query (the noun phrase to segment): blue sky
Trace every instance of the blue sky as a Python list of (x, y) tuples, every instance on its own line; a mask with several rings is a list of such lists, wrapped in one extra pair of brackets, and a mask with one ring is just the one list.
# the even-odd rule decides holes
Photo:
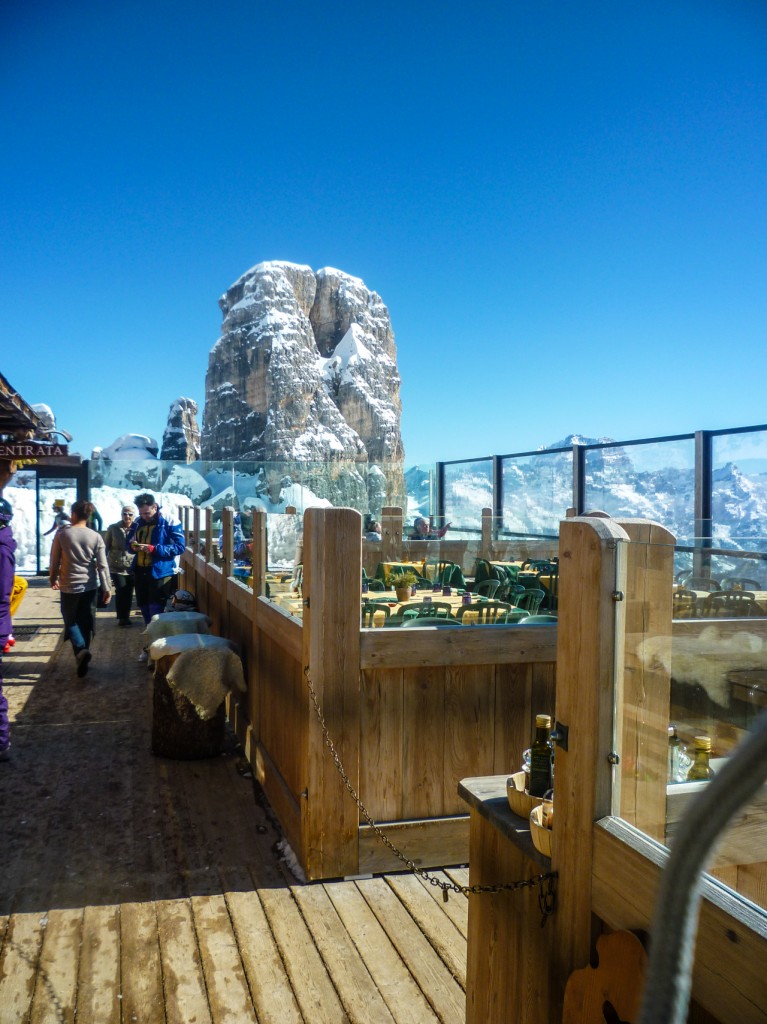
[(622, 439), (764, 423), (767, 356), (767, 5), (762, 0), (508, 1), (476, 5), (454, 2), (318, 3), (209, 2), (6, 0), (0, 10), (0, 370), (28, 401), (48, 403), (83, 454), (130, 431), (161, 437), (171, 401), (183, 394), (203, 405), (208, 354), (220, 333), (219, 295), (247, 269), (266, 258), (336, 267), (360, 277), (382, 296), (391, 313), (402, 379), (403, 429), (407, 463), (527, 451), (576, 433)]

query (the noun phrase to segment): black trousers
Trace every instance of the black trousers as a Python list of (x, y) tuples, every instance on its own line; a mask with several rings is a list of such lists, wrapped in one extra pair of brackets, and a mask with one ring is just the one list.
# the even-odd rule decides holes
[(157, 579), (152, 576), (151, 568), (135, 568), (135, 590), (137, 604), (147, 625), (154, 615), (162, 613), (168, 600), (175, 589), (176, 579), (175, 575)]
[(134, 588), (134, 579), (132, 574), (126, 573), (124, 574), (112, 574), (111, 578), (113, 584), (115, 599), (115, 606), (116, 616), (118, 621), (126, 621), (130, 619)]

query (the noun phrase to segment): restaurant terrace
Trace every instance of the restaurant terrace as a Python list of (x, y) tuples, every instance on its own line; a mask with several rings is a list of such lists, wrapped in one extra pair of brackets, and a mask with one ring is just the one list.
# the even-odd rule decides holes
[[(465, 464), (441, 463), (426, 473), (424, 513), (434, 539), (414, 539), (405, 496), (388, 489), (380, 505), (300, 504), (301, 488), (315, 494), (323, 476), (342, 494), (369, 495), (372, 476), (352, 467), (223, 467), (232, 484), (199, 497), (188, 481), (194, 467), (89, 467), (79, 480), (105, 512), (114, 487), (124, 500), (143, 488), (174, 495), (187, 540), (178, 584), (197, 599), (187, 620), (161, 616), (155, 631), (117, 630), (113, 613), (100, 613), (92, 674), (77, 681), (62, 646), (55, 601), (40, 579), (46, 552), (36, 539), (29, 591), (18, 612), (19, 640), (4, 664), (13, 712), (14, 759), (3, 771), (3, 829), (12, 839), (0, 891), (0, 1020), (162, 1020), (544, 1022), (602, 1020), (763, 1021), (767, 1015), (767, 869), (764, 774), (752, 768), (752, 784), (703, 850), (704, 875), (680, 878), (658, 915), (656, 901), (675, 851), (689, 843), (689, 821), (758, 741), (767, 697), (767, 570), (763, 523), (725, 523), (718, 466), (733, 444), (764, 444), (766, 426), (651, 440), (686, 486), (660, 516), (626, 514), (627, 490), (605, 475), (615, 461), (588, 446), (472, 461), (470, 479), (490, 482), (467, 514)], [(181, 664), (222, 647), (243, 669), (212, 716), (196, 721), (184, 701)], [(524, 762), (540, 714), (554, 725), (553, 808), (526, 794)], [(691, 769), (698, 736), (709, 739), (713, 780), (697, 780)], [(52, 493), (29, 475), (25, 485), (39, 517)], [(534, 531), (515, 480), (536, 498)], [(672, 981), (647, 956), (665, 948)], [(682, 1016), (655, 1009), (682, 992)], [(380, 540), (363, 540), (371, 513), (381, 526)], [(149, 641), (149, 672), (136, 656)], [(556, 460), (570, 472), (540, 472)]]

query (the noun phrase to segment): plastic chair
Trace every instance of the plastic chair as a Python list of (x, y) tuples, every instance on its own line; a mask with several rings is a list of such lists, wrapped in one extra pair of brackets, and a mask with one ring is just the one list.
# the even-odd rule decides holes
[(368, 588), (369, 592), (380, 592), (385, 591), (385, 587), (382, 581), (372, 578), (367, 579)]
[(486, 579), (474, 585), (473, 593), (476, 595), (482, 595), (487, 597), (490, 599), (494, 598), (501, 584), (498, 580), (492, 579)]
[(374, 618), (376, 613), (383, 613), (385, 621), (390, 615), (390, 610), (387, 605), (379, 602), (363, 602), (361, 613), (361, 626), (370, 628), (375, 626)]
[(755, 602), (755, 595), (747, 591), (715, 591), (709, 593), (704, 602), (704, 614), (708, 616), (747, 617), (758, 615), (759, 610)]
[(528, 615), (520, 619), (520, 623), (526, 625), (550, 624), (559, 622), (556, 614), (542, 613), (540, 614)]
[(462, 623), (465, 613), (476, 613), (476, 621), (471, 623), (479, 625), (489, 624), (504, 623), (508, 621), (507, 617), (512, 610), (512, 605), (505, 602), (493, 601), (483, 601), (461, 606), (456, 612), (456, 619)]
[(409, 619), (420, 618), (434, 618), (438, 617), (447, 618), (451, 617), (452, 607), (449, 603), (437, 601), (422, 603), (412, 603), (403, 608), (401, 612), (403, 624)]
[(715, 579), (708, 577), (700, 577), (690, 576), (685, 581), (685, 588), (690, 590), (699, 591), (707, 591), (711, 592), (718, 591), (722, 589), (719, 582)]
[(441, 629), (446, 628), (463, 628), (463, 624), (455, 619), (448, 619), (436, 617), (419, 617), (415, 618), (410, 618), (403, 621), (402, 626), (406, 628), (419, 627), (428, 627)]
[(672, 618), (695, 618), (697, 597), (692, 591), (685, 589), (674, 591), (672, 599)]
[(515, 607), (526, 609), (532, 616), (537, 613), (545, 596), (545, 591), (538, 589), (526, 589), (523, 593), (515, 595), (514, 600)]
[(734, 577), (724, 577), (721, 581), (721, 591), (728, 591), (737, 590), (748, 591), (761, 591), (765, 589), (759, 581), (752, 579), (751, 578)]

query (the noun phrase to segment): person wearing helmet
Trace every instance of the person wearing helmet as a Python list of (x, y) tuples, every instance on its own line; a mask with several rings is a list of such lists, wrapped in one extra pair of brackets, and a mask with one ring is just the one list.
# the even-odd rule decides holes
[[(14, 579), (16, 542), (10, 524), (13, 517), (13, 510), (9, 503), (0, 495), (0, 761), (8, 760), (10, 753), (10, 730), (7, 699), (3, 692), (2, 652), (12, 631), (10, 608), (10, 602)], [(3, 488), (15, 471), (15, 463), (2, 460), (0, 464), (0, 494), (2, 496)]]
[(53, 503), (54, 519), (53, 523), (49, 530), (42, 535), (47, 536), (52, 533), (65, 526), (69, 526), (71, 522), (70, 516), (64, 511), (64, 499), (55, 499)]

